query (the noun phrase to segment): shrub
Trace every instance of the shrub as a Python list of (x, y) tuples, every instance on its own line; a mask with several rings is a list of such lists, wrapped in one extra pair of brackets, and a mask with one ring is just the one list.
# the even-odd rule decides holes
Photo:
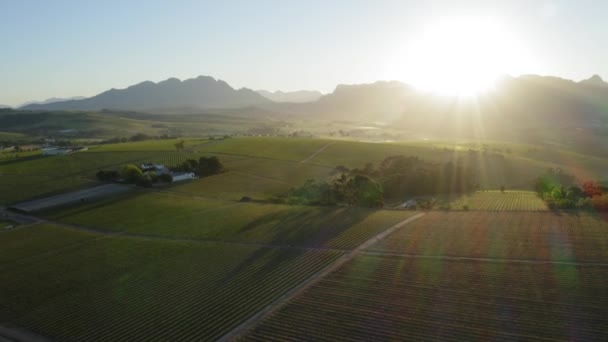
[(122, 178), (128, 183), (135, 183), (140, 179), (144, 177), (143, 173), (141, 169), (135, 165), (131, 164), (129, 164), (124, 166), (120, 173)]
[(173, 180), (173, 179), (172, 175), (167, 173), (163, 173), (158, 176), (158, 180), (161, 182), (167, 183), (171, 183)]

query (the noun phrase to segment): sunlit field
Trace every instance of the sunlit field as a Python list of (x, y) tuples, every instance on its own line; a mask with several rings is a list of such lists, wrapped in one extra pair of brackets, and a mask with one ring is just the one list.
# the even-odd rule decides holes
[(607, 334), (608, 321), (605, 308), (608, 298), (605, 288), (606, 267), (542, 263), (537, 264), (466, 260), (453, 260), (396, 256), (368, 255), (359, 257), (314, 285), (242, 334), (240, 340), (294, 339), (319, 340), (341, 340), (346, 336), (358, 340), (425, 340), (430, 338), (446, 341), (481, 340), (530, 340), (543, 339), (566, 340), (574, 339), (595, 340)]
[(527, 191), (502, 191), (495, 190), (491, 191), (479, 191), (469, 195), (464, 195), (448, 201), (448, 208), (456, 210), (472, 210), (495, 211), (549, 211), (547, 205), (535, 192)]

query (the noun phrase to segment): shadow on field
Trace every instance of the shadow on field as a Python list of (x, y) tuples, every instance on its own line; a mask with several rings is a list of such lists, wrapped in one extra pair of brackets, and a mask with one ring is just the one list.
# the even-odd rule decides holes
[(252, 221), (241, 228), (239, 232), (244, 233), (256, 231), (264, 232), (264, 236), (269, 244), (284, 246), (292, 246), (319, 248), (325, 247), (328, 242), (338, 237), (355, 224), (361, 222), (374, 211), (369, 209), (355, 208), (324, 208), (312, 207), (299, 210), (287, 210), (266, 215)]
[[(327, 243), (338, 237), (351, 227), (360, 222), (375, 211), (358, 208), (307, 208), (296, 212), (289, 210), (266, 215), (251, 222), (240, 229), (240, 233), (258, 230), (266, 230), (268, 244), (280, 247), (299, 247), (320, 248), (325, 247)], [(262, 247), (240, 263), (221, 280), (227, 282), (246, 270), (255, 270), (250, 276), (264, 275), (277, 270), (304, 255), (308, 251), (303, 249), (279, 249)]]

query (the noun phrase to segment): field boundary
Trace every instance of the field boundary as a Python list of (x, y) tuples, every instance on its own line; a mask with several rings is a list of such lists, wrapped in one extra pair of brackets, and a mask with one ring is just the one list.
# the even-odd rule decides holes
[(602, 262), (580, 262), (544, 260), (526, 259), (515, 259), (493, 258), (458, 256), (450, 256), (413, 254), (389, 252), (378, 250), (367, 250), (362, 252), (363, 255), (393, 257), (398, 257), (420, 259), (433, 259), (457, 261), (477, 261), (484, 262), (507, 263), (539, 264), (548, 264), (590, 267), (608, 267), (608, 263)]
[(323, 146), (306, 158), (300, 161), (300, 163), (307, 163), (313, 159), (328, 148), (329, 147), (334, 144), (333, 142), (331, 143), (329, 143)]
[(272, 302), (218, 340), (222, 342), (232, 340), (244, 332), (250, 329), (254, 324), (280, 309), (295, 297), (299, 295), (326, 276), (335, 271), (364, 251), (364, 249), (391, 234), (395, 231), (425, 215), (424, 213), (419, 213), (400, 222), (392, 226), (384, 231), (369, 239), (350, 252), (344, 255), (331, 264), (326, 267), (322, 270), (314, 274), (295, 287)]

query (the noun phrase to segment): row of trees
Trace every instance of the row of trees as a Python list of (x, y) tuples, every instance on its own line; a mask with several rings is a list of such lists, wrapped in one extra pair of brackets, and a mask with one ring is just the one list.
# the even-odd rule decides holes
[(171, 170), (177, 172), (191, 172), (195, 174), (200, 177), (204, 177), (209, 176), (223, 172), (224, 168), (219, 159), (214, 156), (210, 157), (206, 157), (202, 156), (197, 160), (193, 159), (189, 159), (185, 161), (181, 164), (177, 166), (172, 168)]
[(291, 190), (281, 199), (288, 203), (301, 204), (330, 205), (341, 204), (370, 207), (382, 207), (386, 198), (401, 199), (424, 195), (448, 194), (463, 193), (473, 191), (478, 187), (474, 180), (473, 173), (467, 168), (451, 161), (442, 165), (427, 162), (416, 157), (393, 156), (384, 159), (378, 166), (368, 162), (363, 169), (349, 169), (343, 166), (336, 167), (333, 178), (327, 181), (308, 180), (305, 184)]
[(575, 184), (575, 177), (558, 168), (553, 170), (553, 167), (535, 181), (535, 189), (539, 196), (544, 199), (550, 208), (557, 209), (592, 209), (602, 211), (608, 211), (608, 188), (604, 187), (596, 181), (589, 181), (585, 182), (580, 185)]
[(96, 176), (98, 180), (106, 182), (115, 182), (122, 181), (129, 184), (135, 184), (144, 187), (150, 187), (156, 183), (170, 183), (174, 180), (171, 174), (165, 173), (158, 174), (154, 172), (143, 172), (137, 165), (131, 164), (126, 164), (120, 171), (110, 170), (101, 170), (97, 172)]

